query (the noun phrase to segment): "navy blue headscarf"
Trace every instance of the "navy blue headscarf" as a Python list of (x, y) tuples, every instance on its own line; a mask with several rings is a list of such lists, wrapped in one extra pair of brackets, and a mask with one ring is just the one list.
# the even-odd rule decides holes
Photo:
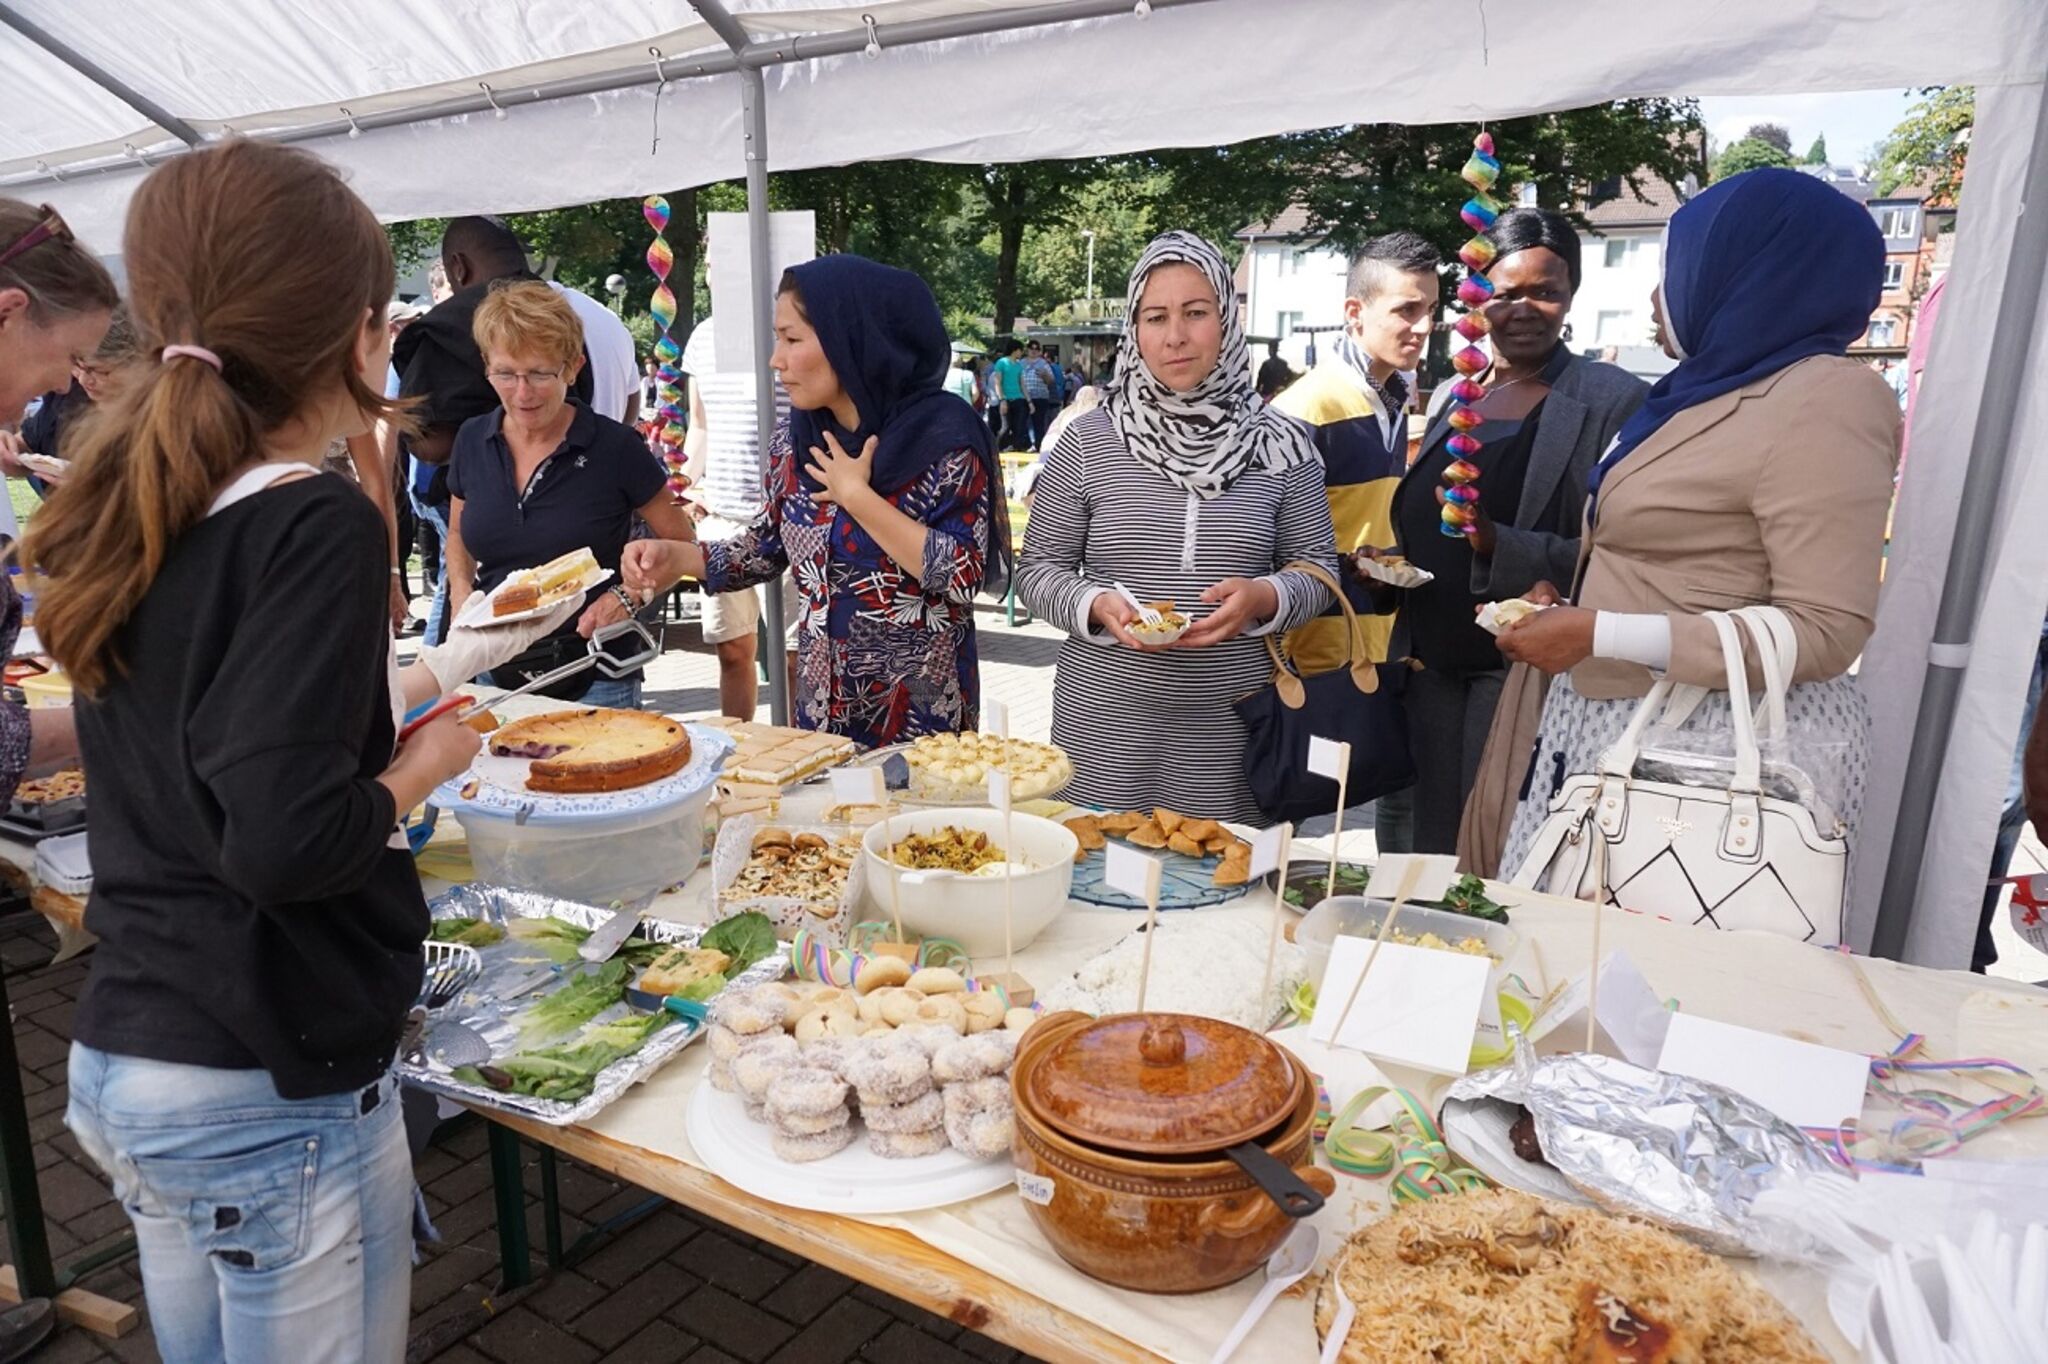
[(811, 448), (826, 449), (825, 432), (832, 432), (849, 454), (858, 454), (869, 437), (879, 438), (871, 485), (885, 496), (899, 492), (955, 451), (972, 448), (988, 473), (991, 583), (1009, 554), (1006, 498), (989, 427), (967, 402), (943, 387), (951, 361), (951, 343), (933, 293), (918, 275), (851, 254), (833, 254), (791, 268), (803, 312), (837, 378), (858, 412), (859, 429), (846, 431), (828, 409), (792, 409), (788, 420), (799, 476), (813, 493), (820, 487), (805, 471)]
[(1668, 223), (1663, 275), (1664, 324), (1685, 358), (1657, 383), (1591, 474), (1589, 488), (1595, 499), (1606, 475), (1674, 415), (1689, 407), (1755, 382), (1813, 355), (1840, 355), (1865, 332), (1882, 290), (1885, 245), (1866, 208), (1818, 178), (1792, 170), (1762, 167), (1717, 183), (1682, 206)]

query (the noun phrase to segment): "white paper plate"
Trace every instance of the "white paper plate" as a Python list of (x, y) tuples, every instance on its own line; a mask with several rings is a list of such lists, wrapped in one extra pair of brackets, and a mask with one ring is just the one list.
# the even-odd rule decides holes
[[(498, 617), (492, 614), (490, 602), (516, 579), (515, 575), (488, 594), (472, 592), (452, 621), (453, 626), (480, 629), (510, 624), (543, 616), (555, 610), (559, 601)], [(605, 582), (614, 575), (608, 570), (598, 567), (586, 572), (576, 590), (584, 594)]]
[(61, 478), (68, 474), (70, 461), (33, 452), (27, 452), (18, 457), (21, 464), (33, 472), (46, 477)]
[(1354, 555), (1354, 562), (1366, 576), (1399, 588), (1414, 588), (1435, 580), (1433, 573), (1409, 563), (1403, 563), (1397, 566), (1389, 566), (1374, 558), (1362, 555)]
[[(1488, 602), (1479, 609), (1476, 618), (1477, 624), (1491, 634), (1498, 636), (1506, 627), (1499, 617), (1499, 608), (1505, 603), (1499, 602)], [(1537, 606), (1537, 613), (1551, 608), (1547, 606)]]
[(1495, 1183), (1530, 1194), (1581, 1207), (1594, 1207), (1593, 1201), (1570, 1184), (1555, 1168), (1545, 1163), (1525, 1161), (1515, 1154), (1510, 1130), (1517, 1116), (1514, 1105), (1493, 1099), (1471, 1100), (1448, 1100), (1439, 1116), (1445, 1143), (1455, 1155)]
[(1016, 1172), (1010, 1159), (974, 1160), (950, 1149), (932, 1156), (895, 1160), (878, 1157), (868, 1149), (864, 1129), (856, 1118), (857, 1137), (847, 1148), (821, 1161), (790, 1163), (773, 1154), (769, 1128), (748, 1118), (741, 1095), (717, 1091), (707, 1080), (696, 1088), (687, 1112), (686, 1132), (696, 1152), (713, 1173), (743, 1191), (783, 1206), (847, 1215), (885, 1215), (947, 1206), (1011, 1186)]

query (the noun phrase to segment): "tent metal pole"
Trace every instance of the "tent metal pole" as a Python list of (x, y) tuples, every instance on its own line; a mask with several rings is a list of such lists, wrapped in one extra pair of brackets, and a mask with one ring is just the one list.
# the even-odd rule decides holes
[[(773, 294), (767, 278), (771, 262), (765, 81), (760, 64), (747, 61), (742, 55), (749, 37), (720, 0), (688, 0), (692, 8), (733, 51), (740, 78), (749, 251), (757, 405), (758, 448), (764, 458), (772, 443), (776, 418), (773, 375), (770, 366), (773, 344)], [(779, 576), (764, 584), (764, 634), (768, 656), (762, 660), (768, 676), (771, 721), (779, 726), (791, 724), (782, 585)]]
[(2048, 85), (2043, 86), (1996, 320), (1947, 565), (1872, 941), (1872, 954), (1902, 960), (1922, 879), (1925, 855), (1959, 697), (1969, 661), (2002, 500), (2014, 423), (2029, 367), (2048, 256)]
[(0, 22), (118, 99), (189, 147), (197, 146), (202, 139), (198, 131), (178, 117), (6, 5), (0, 3)]
[[(758, 448), (764, 459), (771, 446), (776, 422), (775, 381), (769, 364), (774, 345), (773, 296), (769, 274), (771, 257), (768, 197), (767, 118), (764, 75), (759, 67), (743, 65), (740, 71), (744, 131), (748, 228), (757, 396)], [(764, 615), (769, 655), (764, 661), (768, 677), (771, 719), (777, 725), (791, 724), (782, 579), (778, 575), (764, 584)]]

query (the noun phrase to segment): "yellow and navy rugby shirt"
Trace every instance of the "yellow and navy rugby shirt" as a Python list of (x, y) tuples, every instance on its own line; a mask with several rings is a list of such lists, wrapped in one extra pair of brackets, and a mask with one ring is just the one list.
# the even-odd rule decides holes
[[(1383, 398), (1331, 348), (1320, 364), (1274, 398), (1276, 408), (1309, 424), (1324, 465), (1326, 487), (1340, 556), (1365, 546), (1390, 549), (1396, 542), (1391, 501), (1408, 463), (1406, 411), (1389, 412)], [(1305, 675), (1340, 667), (1346, 656), (1343, 619), (1333, 606), (1330, 613), (1286, 635), (1287, 651)], [(1372, 662), (1385, 661), (1394, 617), (1365, 615), (1360, 621)], [(1414, 374), (1403, 375), (1406, 391), (1413, 393)]]

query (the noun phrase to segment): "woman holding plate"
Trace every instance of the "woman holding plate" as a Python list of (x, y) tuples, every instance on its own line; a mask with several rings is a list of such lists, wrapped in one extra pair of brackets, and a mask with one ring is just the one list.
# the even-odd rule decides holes
[[(1306, 623), (1333, 602), (1329, 590), (1308, 573), (1282, 571), (1298, 559), (1335, 571), (1335, 540), (1321, 468), (1307, 427), (1260, 403), (1229, 269), (1216, 247), (1178, 230), (1151, 242), (1129, 278), (1127, 325), (1102, 407), (1075, 418), (1043, 461), (1018, 573), (1018, 593), (1033, 611), (1067, 630), (1055, 678), (1052, 739), (1069, 753), (1076, 774), (1067, 794), (1077, 801), (1120, 810), (1161, 806), (1199, 817), (1254, 821), (1259, 812), (1244, 774), (1245, 729), (1231, 703), (1268, 682), (1273, 667), (1259, 637)], [(1170, 601), (1192, 624), (1170, 647), (1148, 647), (1132, 630), (1141, 618), (1118, 584), (1146, 603)]]

